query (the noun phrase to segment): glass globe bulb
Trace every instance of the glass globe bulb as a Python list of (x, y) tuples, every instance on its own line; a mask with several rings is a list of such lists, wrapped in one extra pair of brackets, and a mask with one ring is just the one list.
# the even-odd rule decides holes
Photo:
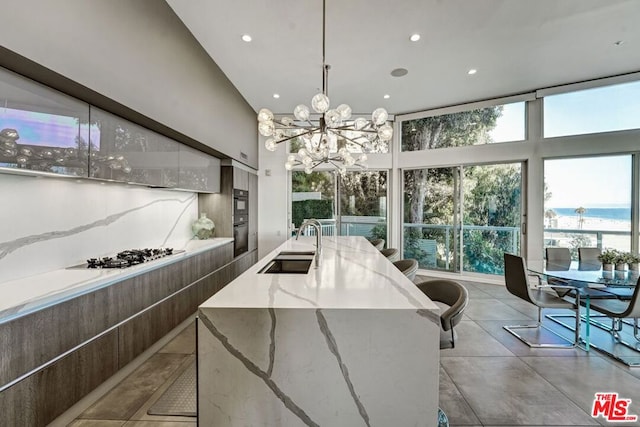
[(392, 139), (393, 134), (393, 130), (392, 126), (388, 124), (385, 124), (379, 128), (378, 131), (378, 137), (383, 141), (388, 141)]
[(260, 122), (258, 126), (259, 133), (264, 136), (272, 136), (275, 130), (275, 127), (272, 121), (263, 121), (265, 122)]
[(287, 159), (288, 162), (292, 163), (296, 161), (296, 157), (295, 154), (290, 154)]
[(304, 121), (308, 121), (310, 116), (310, 112), (308, 107), (305, 105), (301, 104), (297, 106), (296, 106), (294, 110), (294, 115), (297, 120)]
[(355, 159), (349, 155), (348, 155), (344, 157), (344, 162), (346, 166), (351, 166), (355, 164)]
[(263, 108), (259, 111), (258, 116), (258, 120), (259, 122), (272, 121), (274, 117), (273, 113), (268, 109), (267, 108)]
[(374, 124), (379, 126), (384, 124), (387, 120), (388, 119), (388, 115), (387, 111), (383, 108), (378, 108), (372, 112), (372, 121)]
[(368, 158), (367, 155), (363, 153), (363, 155), (362, 153), (359, 159), (359, 162), (363, 163), (366, 162)]
[(310, 167), (306, 167), (304, 170), (306, 174), (311, 174), (312, 172), (312, 168)]
[(301, 148), (297, 153), (300, 158), (303, 158), (307, 156), (307, 150), (305, 148)]
[(277, 145), (276, 141), (272, 138), (268, 138), (265, 142), (265, 148), (269, 151), (274, 151), (277, 149)]
[(303, 164), (307, 166), (309, 166), (311, 165), (313, 161), (311, 157), (305, 157), (302, 161)]
[(287, 170), (291, 170), (293, 166), (293, 164), (292, 163), (287, 161), (285, 164), (285, 169)]
[(354, 120), (354, 127), (356, 130), (360, 130), (364, 128), (367, 124), (367, 120), (364, 118), (360, 117)]
[(350, 119), (352, 112), (352, 110), (350, 106), (346, 104), (341, 104), (335, 109), (340, 113), (342, 120), (346, 120)]
[(293, 120), (292, 118), (287, 116), (288, 117), (284, 117), (279, 121), (285, 126), (290, 126), (293, 124)]
[(328, 111), (327, 111), (324, 116), (326, 125), (331, 128), (339, 127), (342, 123), (342, 118), (340, 112), (339, 113), (336, 109), (332, 109)]
[(311, 105), (314, 110), (319, 113), (325, 113), (329, 108), (330, 102), (328, 97), (322, 93), (318, 93), (312, 98)]

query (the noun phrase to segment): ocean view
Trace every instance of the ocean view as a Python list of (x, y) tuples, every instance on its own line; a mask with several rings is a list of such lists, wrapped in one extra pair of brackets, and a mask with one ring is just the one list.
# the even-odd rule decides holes
[[(585, 208), (586, 210), (582, 217), (587, 218), (597, 218), (611, 220), (615, 220), (630, 221), (631, 217), (631, 210), (628, 206), (627, 208)], [(569, 217), (578, 217), (574, 210), (577, 208), (551, 208), (558, 216)]]

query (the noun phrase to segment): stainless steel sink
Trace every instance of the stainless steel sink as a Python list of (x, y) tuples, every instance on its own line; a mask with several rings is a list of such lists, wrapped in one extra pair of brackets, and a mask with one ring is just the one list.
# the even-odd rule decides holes
[(294, 255), (307, 256), (313, 257), (315, 255), (315, 251), (281, 251), (276, 258), (278, 258), (282, 256), (290, 256)]
[(282, 251), (266, 265), (263, 269), (259, 271), (259, 274), (307, 274), (313, 261), (315, 253), (314, 251)]

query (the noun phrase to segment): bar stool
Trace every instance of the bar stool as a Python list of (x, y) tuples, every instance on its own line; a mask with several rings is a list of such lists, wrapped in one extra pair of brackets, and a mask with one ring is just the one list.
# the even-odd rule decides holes
[(412, 281), (415, 279), (416, 273), (418, 269), (418, 261), (414, 259), (402, 259), (394, 262), (393, 263), (400, 271)]
[(385, 244), (385, 240), (383, 239), (374, 239), (369, 242), (379, 250), (381, 250), (383, 249)]
[(382, 249), (380, 252), (390, 261), (392, 262), (397, 261), (400, 259), (400, 254), (398, 249), (394, 248), (385, 248), (387, 249)]

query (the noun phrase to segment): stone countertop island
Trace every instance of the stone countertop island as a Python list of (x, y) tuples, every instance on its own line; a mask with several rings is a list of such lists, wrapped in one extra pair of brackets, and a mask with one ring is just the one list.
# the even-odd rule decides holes
[(284, 243), (200, 306), (198, 317), (198, 388), (199, 424), (207, 426), (316, 426), (437, 426), (439, 355), (439, 308), (363, 237), (324, 237), (320, 266), (314, 269), (314, 263), (306, 274), (259, 274), (281, 251), (315, 251), (315, 237), (306, 237)]

